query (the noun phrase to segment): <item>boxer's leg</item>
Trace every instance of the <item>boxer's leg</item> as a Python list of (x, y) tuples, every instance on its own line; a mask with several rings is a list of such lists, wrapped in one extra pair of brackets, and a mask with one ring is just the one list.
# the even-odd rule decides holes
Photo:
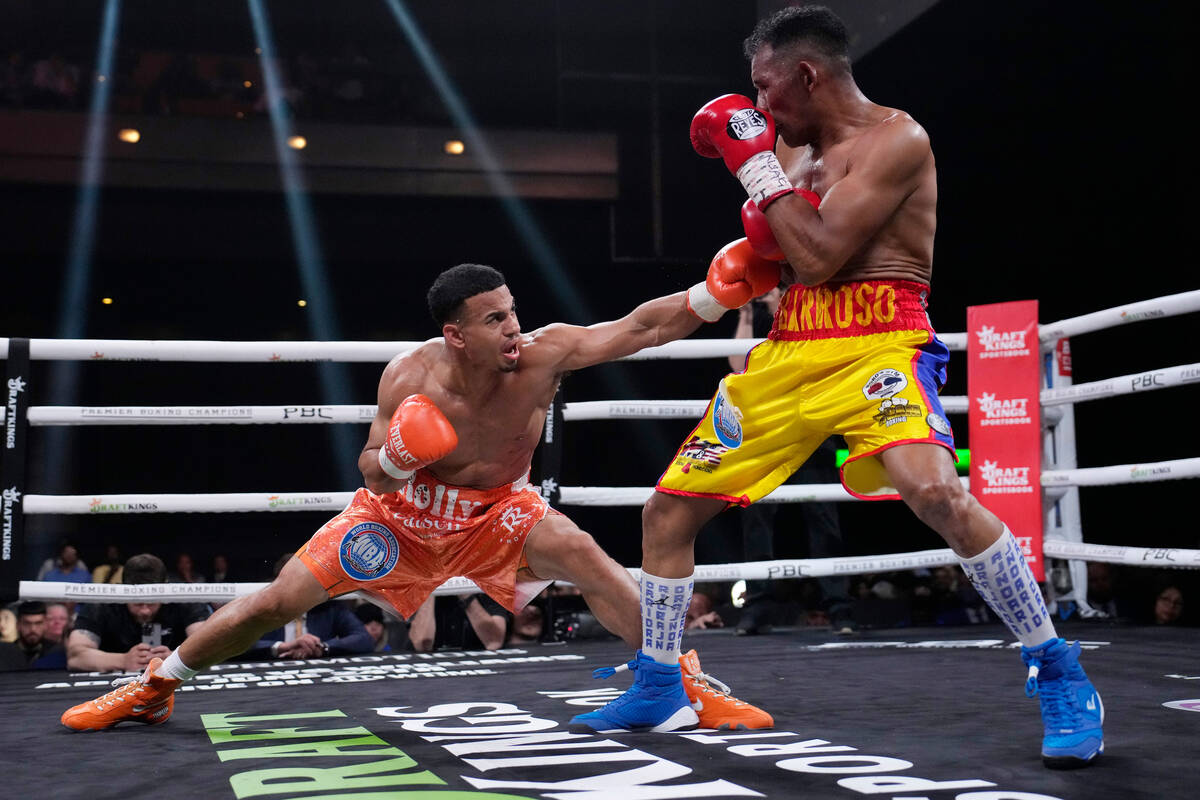
[(1057, 636), (1039, 587), (1012, 532), (961, 486), (947, 450), (938, 446), (917, 444), (892, 447), (879, 455), (905, 502), (919, 517), (942, 536), (960, 558), (962, 567), (983, 599), (1022, 644), (1022, 658), (1030, 670), (1025, 689), (1028, 696), (1040, 695), (1044, 731), (1042, 753), (1045, 765), (1056, 768), (1084, 767), (1103, 751), (1102, 725), (1104, 713), (1100, 696), (1078, 663), (1079, 644), (1070, 645)]

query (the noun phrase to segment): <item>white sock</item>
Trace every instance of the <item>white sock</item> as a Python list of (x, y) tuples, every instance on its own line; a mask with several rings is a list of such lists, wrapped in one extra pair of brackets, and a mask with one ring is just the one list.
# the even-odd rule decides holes
[(188, 667), (180, 658), (178, 654), (178, 650), (174, 650), (168, 658), (164, 660), (157, 673), (161, 677), (183, 680), (184, 681), (190, 680), (198, 671)]
[(659, 663), (670, 665), (678, 665), (681, 640), (686, 618), (686, 613), (693, 591), (693, 577), (673, 579), (654, 576), (642, 571), (640, 583), (643, 626), (643, 643), (642, 652)]
[(959, 562), (974, 587), (988, 605), (1000, 618), (1025, 647), (1031, 647), (1042, 644), (1057, 635), (1038, 585), (1013, 534), (1006, 525), (999, 539), (977, 556)]

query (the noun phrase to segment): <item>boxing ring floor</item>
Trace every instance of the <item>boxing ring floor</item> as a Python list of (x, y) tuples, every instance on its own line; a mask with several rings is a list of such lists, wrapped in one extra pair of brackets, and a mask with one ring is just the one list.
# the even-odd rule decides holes
[(1007, 631), (998, 625), (868, 631), (847, 638), (812, 629), (779, 630), (767, 636), (735, 637), (729, 629), (689, 634), (706, 671), (732, 685), (735, 695), (767, 708), (777, 720), (774, 731), (606, 735), (570, 734), (568, 718), (623, 691), (631, 682), (627, 672), (605, 681), (591, 679), (589, 670), (625, 661), (629, 649), (616, 639), (544, 645), (486, 653), (397, 654), (304, 662), (227, 664), (203, 674), (178, 696), (172, 720), (155, 728), (126, 724), (105, 732), (73, 734), (57, 722), (65, 707), (101, 694), (110, 676), (28, 672), (0, 674), (3, 797), (87, 798), (168, 797), (177, 800), (250, 797), (379, 800), (386, 798), (580, 798), (584, 800), (759, 796), (774, 798), (961, 798), (965, 800), (1085, 800), (1196, 797), (1200, 750), (1200, 630), (1079, 623), (1059, 624), (1060, 635), (1084, 642), (1083, 664), (1101, 692), (1106, 708), (1106, 753), (1090, 768), (1066, 772), (1044, 769), (1038, 755), (1041, 729), (1036, 700), (1023, 695), (1024, 670)]

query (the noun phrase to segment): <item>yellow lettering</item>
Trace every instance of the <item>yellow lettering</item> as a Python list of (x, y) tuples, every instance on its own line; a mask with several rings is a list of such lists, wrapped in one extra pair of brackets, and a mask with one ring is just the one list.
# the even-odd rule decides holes
[(817, 310), (816, 326), (825, 329), (831, 329), (833, 325), (831, 310), (834, 298), (833, 293), (827, 288), (823, 286), (818, 289), (817, 293), (819, 306)]
[(815, 299), (814, 295), (811, 289), (805, 287), (801, 300), (801, 306), (799, 314), (800, 318), (799, 330), (810, 330), (814, 328), (811, 313)]
[(835, 307), (837, 327), (844, 329), (847, 328), (853, 320), (853, 293), (851, 287), (843, 285), (837, 292), (839, 299)]
[(876, 319), (883, 323), (889, 323), (894, 319), (895, 313), (895, 297), (894, 288), (890, 285), (884, 284), (876, 294), (875, 300), (873, 306), (873, 311)]
[(856, 300), (859, 310), (855, 315), (855, 321), (861, 326), (865, 327), (870, 325), (872, 321), (871, 304), (871, 296), (874, 292), (873, 287), (867, 284), (860, 284), (856, 293)]

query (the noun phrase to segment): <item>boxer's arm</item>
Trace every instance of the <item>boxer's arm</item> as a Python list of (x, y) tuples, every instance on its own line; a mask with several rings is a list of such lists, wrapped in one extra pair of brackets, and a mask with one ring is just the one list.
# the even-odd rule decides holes
[(701, 321), (688, 310), (685, 291), (643, 302), (628, 315), (620, 319), (585, 327), (556, 324), (538, 330), (532, 335), (531, 345), (546, 344), (554, 348), (558, 353), (556, 360), (560, 371), (570, 371), (618, 359), (635, 353), (645, 348), (663, 344), (689, 335), (701, 326)]
[(408, 354), (393, 359), (384, 370), (377, 391), (377, 412), (372, 422), (367, 441), (358, 459), (358, 466), (364, 478), (364, 485), (376, 495), (401, 490), (406, 482), (387, 475), (379, 461), (379, 452), (386, 442), (392, 418), (400, 403), (410, 395), (418, 392), (420, 387), (412, 376), (415, 368)]
[(904, 201), (919, 185), (923, 167), (933, 158), (926, 132), (916, 122), (907, 119), (886, 123), (851, 155), (846, 175), (828, 188), (816, 210), (802, 195), (792, 195), (779, 198), (766, 209), (765, 214), (784, 256), (800, 282), (812, 286), (832, 278), (892, 217)]

